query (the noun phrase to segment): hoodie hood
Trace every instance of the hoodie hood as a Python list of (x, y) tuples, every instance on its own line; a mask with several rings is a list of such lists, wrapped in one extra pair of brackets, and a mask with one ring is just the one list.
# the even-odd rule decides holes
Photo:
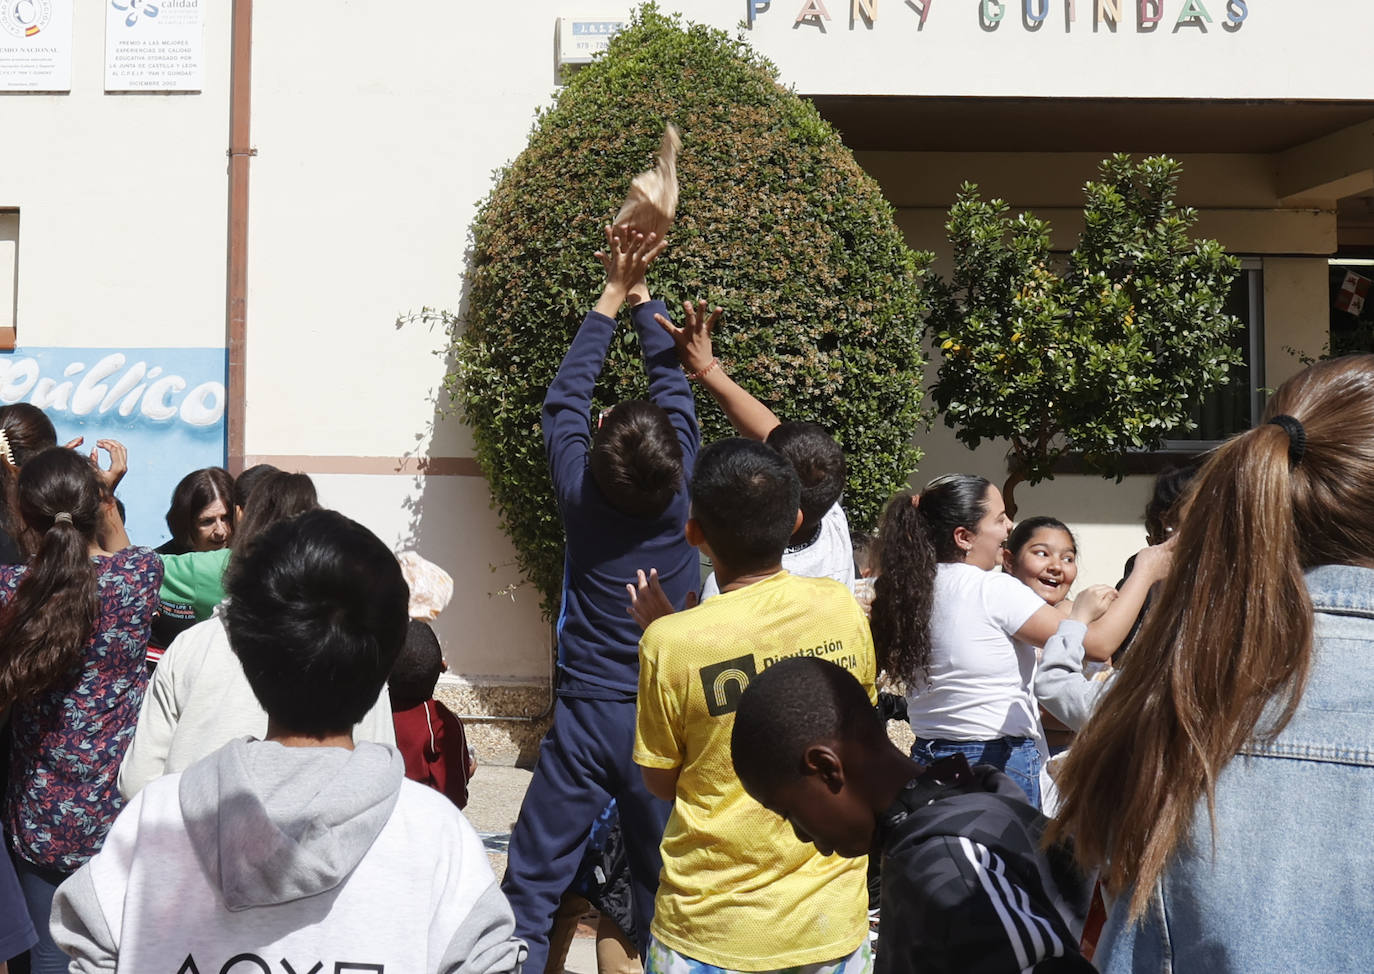
[(398, 750), (363, 741), (355, 749), (286, 747), (273, 741), (236, 740), (184, 771), (177, 794), (190, 839), (203, 868), (230, 911), (287, 903), (334, 889), (357, 866), (391, 816), (404, 776), (404, 762)]

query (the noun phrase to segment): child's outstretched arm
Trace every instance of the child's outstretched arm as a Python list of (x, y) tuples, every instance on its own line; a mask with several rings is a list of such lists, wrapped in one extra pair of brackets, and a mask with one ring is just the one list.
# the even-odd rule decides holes
[(733, 427), (740, 435), (762, 441), (781, 422), (773, 411), (730, 378), (712, 352), (711, 333), (724, 311), (718, 306), (708, 313), (704, 299), (694, 307), (690, 301), (684, 301), (684, 327), (678, 328), (665, 315), (655, 315), (655, 320), (673, 340), (683, 370), (707, 389), (719, 405)]
[(695, 402), (688, 382), (679, 366), (673, 342), (655, 322), (666, 317), (667, 308), (661, 300), (652, 299), (646, 280), (641, 279), (631, 286), (628, 296), (633, 321), (642, 349), (648, 381), (650, 400), (664, 409), (673, 425), (683, 452), (684, 477), (690, 479), (700, 441), (700, 433), (695, 411)]
[(615, 328), (615, 317), (634, 283), (643, 279), (645, 269), (665, 244), (652, 235), (647, 237), (624, 227), (609, 227), (605, 228), (606, 248), (596, 254), (605, 269), (606, 282), (601, 295), (593, 310), (587, 314), (546, 393), (541, 414), (541, 422), (545, 448), (556, 493), (561, 499), (579, 483), (591, 441), (589, 413), (592, 394)]

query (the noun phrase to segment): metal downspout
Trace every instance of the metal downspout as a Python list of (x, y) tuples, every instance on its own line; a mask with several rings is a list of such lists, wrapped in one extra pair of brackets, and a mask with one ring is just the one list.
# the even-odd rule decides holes
[(230, 103), (227, 279), (226, 331), (228, 356), (227, 429), (228, 470), (235, 476), (243, 470), (245, 453), (246, 379), (246, 312), (249, 182), (249, 161), (256, 151), (250, 144), (252, 43), (252, 0), (233, 0)]

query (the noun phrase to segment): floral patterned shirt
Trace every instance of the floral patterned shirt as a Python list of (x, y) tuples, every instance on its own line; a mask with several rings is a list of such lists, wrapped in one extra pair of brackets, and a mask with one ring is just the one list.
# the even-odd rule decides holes
[[(30, 863), (70, 873), (87, 861), (100, 847), (123, 803), (117, 788), (117, 773), (134, 730), (148, 680), (144, 657), (162, 574), (161, 558), (148, 548), (129, 548), (110, 556), (93, 558), (99, 573), (99, 616), (79, 670), (68, 680), (15, 707), (10, 720), (12, 739), (9, 786), (4, 806), (4, 817), (14, 851)], [(0, 566), (0, 604), (9, 603), (23, 577), (26, 566)]]

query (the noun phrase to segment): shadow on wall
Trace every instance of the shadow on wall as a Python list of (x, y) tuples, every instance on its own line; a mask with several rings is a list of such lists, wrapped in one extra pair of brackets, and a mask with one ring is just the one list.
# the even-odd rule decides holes
[[(454, 599), (435, 624), (450, 669), (435, 693), (464, 720), (470, 741), (483, 763), (531, 766), (552, 711), (552, 650), (549, 624), (540, 617), (537, 595), (518, 571), (510, 542), (501, 530), (486, 481), (474, 463), (471, 435), (457, 417), (441, 378), (429, 393), (433, 412), (424, 429), (418, 431), (403, 469), (416, 469), (402, 504), (406, 525), (398, 540), (398, 550), (413, 549), (449, 572), (454, 578)], [(397, 318), (396, 329), (428, 329), (442, 353), (444, 377), (456, 369), (447, 330), (468, 312), (467, 285), (464, 279), (456, 311), (426, 309)], [(464, 267), (471, 259), (471, 250), (464, 254)]]

